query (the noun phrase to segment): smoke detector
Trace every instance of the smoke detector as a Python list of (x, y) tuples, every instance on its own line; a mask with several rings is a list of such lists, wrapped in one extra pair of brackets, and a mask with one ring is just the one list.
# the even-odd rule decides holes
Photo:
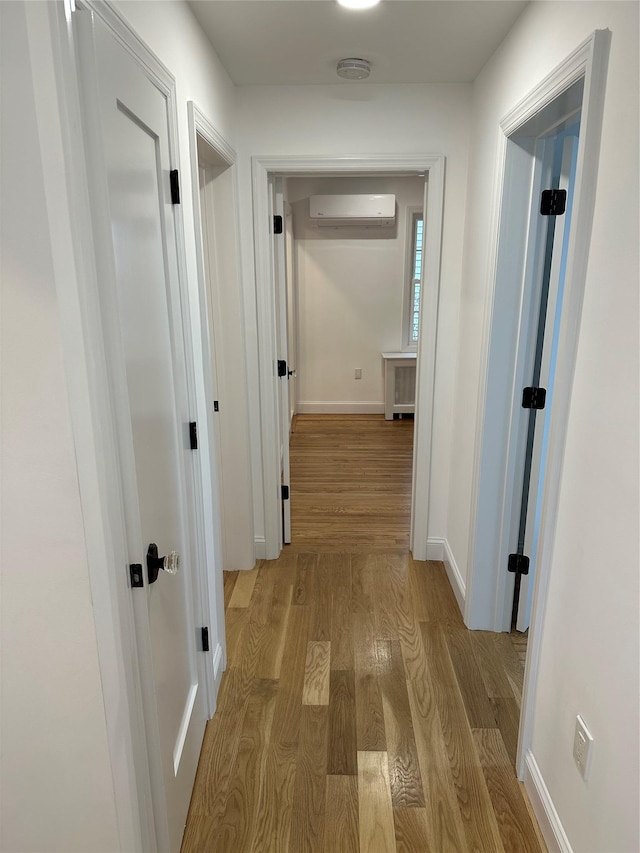
[(370, 74), (371, 68), (371, 64), (366, 60), (358, 58), (347, 58), (339, 61), (337, 65), (337, 74), (341, 77), (351, 80), (357, 80), (366, 79)]

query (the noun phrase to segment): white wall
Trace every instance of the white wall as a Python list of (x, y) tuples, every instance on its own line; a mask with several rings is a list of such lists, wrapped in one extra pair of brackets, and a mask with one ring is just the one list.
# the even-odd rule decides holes
[[(298, 316), (297, 397), (300, 411), (384, 412), (384, 380), (381, 352), (402, 350), (403, 346), (403, 320), (407, 274), (411, 270), (406, 254), (411, 251), (411, 235), (407, 227), (407, 211), (409, 207), (422, 209), (425, 181), (419, 177), (358, 177), (324, 178), (290, 178), (287, 183), (287, 197), (293, 209)], [(342, 194), (394, 193), (396, 197), (397, 218), (393, 228), (362, 227), (319, 228), (309, 217), (309, 196), (316, 194)], [(354, 379), (354, 368), (362, 369), (362, 379)]]
[[(474, 84), (473, 124), (455, 410), (448, 537), (460, 569), (466, 572), (478, 384), (492, 221), (488, 214), (495, 184), (499, 120), (596, 28), (610, 28), (612, 37), (595, 213), (559, 508), (538, 688), (533, 752), (574, 851), (638, 851), (638, 824), (638, 647), (638, 8), (636, 3), (601, 2), (531, 3)], [(586, 784), (579, 775), (571, 754), (575, 714), (582, 713), (596, 740), (590, 779)]]
[[(441, 278), (432, 479), (433, 486), (428, 534), (443, 537), (447, 519), (452, 398), (458, 330), (459, 293), (461, 280), (461, 249), (464, 225), (469, 131), (470, 86), (461, 84), (438, 85), (366, 86), (343, 84), (332, 86), (246, 87), (238, 88), (238, 139), (242, 234), (252, 233), (250, 156), (338, 155), (444, 154), (446, 158), (445, 201)], [(257, 338), (253, 246), (246, 241), (242, 250), (251, 413), (255, 532), (257, 540), (264, 536), (258, 407)]]
[(7, 851), (115, 851), (119, 842), (80, 499), (68, 401), (58, 305), (37, 124), (25, 5), (16, 3), (0, 3), (2, 106), (1, 238), (2, 325), (1, 364), (2, 446), (1, 515), (2, 655), (1, 678), (2, 759), (0, 763), (2, 810), (1, 849)]
[[(184, 220), (187, 272), (192, 300), (191, 322), (194, 335), (196, 363), (201, 359), (201, 342), (197, 332), (200, 322), (199, 315), (197, 275), (187, 116), (187, 102), (192, 99), (210, 122), (232, 147), (236, 148), (235, 121), (236, 90), (187, 4), (168, 0), (159, 3), (142, 0), (117, 0), (116, 7), (140, 37), (175, 76), (178, 111), (181, 184), (181, 197)], [(230, 504), (224, 514), (226, 555), (225, 569), (252, 568), (255, 561), (253, 542), (253, 508), (251, 492), (246, 371), (244, 357), (244, 323), (239, 272), (226, 263), (224, 287), (220, 302), (224, 310), (225, 378), (226, 398), (220, 402), (231, 411), (236, 424), (234, 449), (228, 458), (235, 469), (233, 479), (226, 478), (224, 498)], [(227, 183), (234, 178), (230, 174), (217, 180)]]

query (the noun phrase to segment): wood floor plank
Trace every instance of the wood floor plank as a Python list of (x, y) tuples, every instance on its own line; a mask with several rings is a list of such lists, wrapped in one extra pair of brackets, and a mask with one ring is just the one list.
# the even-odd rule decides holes
[(397, 853), (440, 853), (431, 847), (428, 837), (428, 832), (426, 812), (424, 808), (394, 808), (393, 814), (394, 818), (396, 849)]
[(382, 695), (392, 802), (394, 808), (416, 808), (425, 806), (424, 795), (411, 714), (404, 668), (399, 641), (377, 640), (376, 644), (380, 652), (380, 682)]
[(239, 573), (238, 571), (223, 571), (224, 606), (225, 612), (229, 606), (229, 602)]
[(330, 662), (331, 646), (330, 642), (318, 641), (310, 641), (307, 645), (304, 682), (302, 696), (302, 705), (328, 705), (330, 692)]
[(498, 638), (502, 635), (484, 631), (472, 631), (470, 636), (473, 652), (482, 678), (485, 684), (487, 695), (491, 698), (514, 698), (513, 689), (501, 661), (499, 650), (501, 642)]
[(318, 562), (318, 553), (303, 553), (298, 555), (292, 602), (297, 605), (312, 604), (314, 587), (313, 586), (315, 578), (314, 570)]
[(293, 803), (302, 705), (301, 700), (304, 681), (306, 656), (309, 628), (309, 613), (305, 606), (291, 608), (287, 629), (287, 634), (272, 725), (271, 736), (266, 759), (256, 816), (256, 825), (251, 853), (265, 853), (273, 851), (288, 851)]
[(328, 775), (326, 781), (326, 808), (324, 846), (324, 853), (335, 853), (338, 845), (341, 853), (359, 853), (358, 820), (358, 776)]
[(523, 796), (523, 792), (513, 772), (510, 759), (500, 733), (497, 729), (474, 729), (473, 734), (476, 747), (486, 780), (504, 847), (508, 853), (540, 853), (546, 849), (540, 843)]
[(324, 706), (307, 706), (302, 708), (299, 744), (292, 813), (289, 849), (301, 853), (317, 853), (323, 849), (324, 844), (327, 759), (328, 709)]
[(463, 700), (469, 723), (472, 728), (492, 728), (496, 726), (496, 720), (482, 679), (475, 662), (468, 630), (457, 625), (446, 624), (444, 628), (447, 645)]
[(444, 734), (436, 704), (435, 696), (428, 679), (408, 681), (408, 691), (425, 797), (425, 809), (427, 820), (427, 828), (431, 848), (439, 853), (460, 853), (467, 850), (464, 828), (458, 804), (456, 791), (444, 739)]
[(372, 612), (359, 612), (353, 617), (354, 635), (355, 686), (357, 748), (361, 751), (386, 751), (386, 735), (375, 638), (375, 620)]
[(520, 710), (515, 698), (507, 698), (497, 697), (491, 700), (497, 724), (513, 767), (515, 767), (517, 755), (517, 748), (519, 728)]
[(259, 564), (255, 569), (238, 572), (232, 594), (228, 605), (235, 608), (248, 607), (250, 602), (260, 568)]
[(243, 724), (234, 771), (230, 780), (224, 815), (218, 825), (214, 841), (208, 849), (213, 853), (240, 853), (250, 848), (255, 825), (255, 817), (267, 747), (269, 740), (274, 712), (277, 684), (274, 680), (256, 679), (249, 701)]
[(358, 766), (359, 835), (360, 843), (360, 853), (396, 853), (395, 833), (387, 757), (386, 752), (358, 752), (357, 760)]
[(330, 561), (331, 571), (331, 668), (339, 670), (354, 670), (354, 662), (352, 608), (352, 588), (351, 559), (349, 554), (339, 553), (325, 556)]
[(472, 851), (502, 851), (503, 847), (484, 778), (475, 749), (461, 694), (459, 690), (441, 624), (434, 622), (421, 623), (432, 686), (436, 700), (446, 748), (463, 824), (468, 848)]
[(308, 604), (312, 608), (311, 627), (311, 639), (319, 641), (331, 641), (331, 620), (332, 588), (331, 584), (332, 568), (335, 557), (333, 554), (319, 554), (317, 565), (313, 571), (314, 578), (313, 585), (313, 600)]
[(331, 670), (330, 681), (329, 724), (328, 754), (327, 761), (327, 773), (333, 775), (357, 775), (357, 746), (356, 723), (355, 676), (353, 670)]

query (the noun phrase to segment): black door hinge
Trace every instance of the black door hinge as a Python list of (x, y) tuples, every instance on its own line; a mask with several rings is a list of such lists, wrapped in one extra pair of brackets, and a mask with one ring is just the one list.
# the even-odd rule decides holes
[(277, 373), (278, 377), (283, 377), (287, 376), (287, 364), (285, 360), (277, 360)]
[(544, 409), (546, 401), (546, 389), (535, 387), (527, 387), (523, 389), (522, 398), (522, 408), (540, 410)]
[(170, 170), (170, 180), (171, 202), (174, 205), (180, 204), (180, 197), (179, 174), (178, 169)]
[(132, 588), (142, 588), (144, 585), (143, 579), (142, 564), (130, 564), (129, 567), (130, 579), (130, 583)]
[(282, 500), (288, 500), (289, 498), (289, 486), (287, 485), (282, 485), (281, 488), (281, 496)]
[(209, 641), (209, 631), (208, 627), (201, 627), (202, 652), (207, 652), (210, 650)]
[(541, 215), (564, 215), (566, 208), (567, 191), (560, 189), (550, 189), (542, 191), (541, 197), (540, 212)]
[(214, 408), (214, 412), (219, 412), (219, 401), (215, 400), (213, 404)]
[(198, 450), (197, 422), (189, 422), (189, 426), (190, 450)]
[(530, 558), (520, 554), (510, 554), (508, 558), (508, 571), (511, 573), (523, 574), (525, 575), (529, 573)]
[(277, 235), (283, 233), (283, 217), (280, 215), (274, 215), (273, 220), (273, 233)]

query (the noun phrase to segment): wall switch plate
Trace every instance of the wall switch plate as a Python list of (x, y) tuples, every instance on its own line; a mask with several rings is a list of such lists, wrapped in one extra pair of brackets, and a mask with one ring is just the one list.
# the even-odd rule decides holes
[(354, 374), (354, 378), (357, 380), (362, 378), (362, 369), (360, 368), (355, 368)]
[(593, 737), (579, 714), (576, 719), (576, 725), (574, 738), (573, 755), (577, 766), (585, 781), (588, 777), (592, 755)]

